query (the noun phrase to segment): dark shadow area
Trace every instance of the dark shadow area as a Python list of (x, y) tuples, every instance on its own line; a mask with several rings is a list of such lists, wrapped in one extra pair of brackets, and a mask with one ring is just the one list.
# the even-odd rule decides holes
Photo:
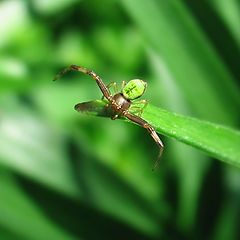
[[(160, 228), (162, 229), (165, 216), (164, 211), (160, 219), (159, 212), (149, 202), (142, 198), (143, 197), (121, 179), (110, 169), (103, 165), (96, 159), (88, 159), (85, 155), (72, 139), (68, 139), (68, 153), (70, 160), (72, 168), (73, 174), (78, 184), (79, 188), (85, 197), (85, 200), (87, 200), (87, 204), (95, 205), (98, 200), (94, 192), (96, 187), (102, 194), (102, 196), (97, 196), (101, 198), (105, 197), (109, 200), (110, 198), (110, 203), (117, 203), (121, 202), (124, 204), (131, 204), (140, 211), (145, 213), (149, 218), (159, 223)], [(89, 181), (89, 176), (95, 176), (91, 177), (91, 181)]]
[[(108, 197), (112, 198), (110, 202), (122, 201), (122, 204), (131, 203), (137, 208), (154, 221), (159, 222), (159, 227), (163, 229), (162, 219), (159, 219), (159, 211), (155, 212), (153, 207), (131, 188), (108, 169), (96, 161), (85, 159), (84, 154), (79, 149), (75, 142), (69, 139), (67, 144), (73, 173), (81, 191), (84, 197), (80, 201), (71, 199), (66, 196), (45, 187), (40, 184), (33, 182), (22, 176), (18, 175), (17, 176), (18, 181), (25, 191), (42, 210), (46, 215), (62, 228), (78, 238), (93, 239), (160, 239), (160, 236), (152, 237), (146, 235), (142, 232), (137, 230), (125, 223), (114, 218), (96, 209), (92, 206), (96, 205), (96, 202), (94, 190), (96, 186), (101, 188), (102, 194), (101, 198)], [(88, 181), (88, 173), (93, 170), (94, 180)]]
[(23, 237), (19, 235), (10, 229), (6, 229), (5, 227), (1, 226), (0, 227), (0, 239), (5, 240), (21, 239), (23, 239)]
[(90, 175), (95, 177), (90, 180), (95, 181), (95, 185), (99, 185), (103, 184), (104, 188), (102, 188), (103, 192), (112, 193), (114, 198), (118, 195), (120, 196), (124, 196), (125, 200), (134, 203), (134, 205), (139, 207), (139, 209), (142, 209), (150, 215), (148, 216), (156, 220), (158, 219), (158, 214), (156, 214), (153, 207), (148, 204), (150, 203), (146, 201), (132, 188), (109, 169), (105, 166), (99, 163), (98, 159), (86, 159), (83, 153), (79, 152), (78, 146), (76, 146), (75, 142), (69, 139), (68, 145), (68, 149), (73, 173), (81, 191), (84, 191), (84, 194), (89, 203), (94, 202), (94, 198), (92, 193), (92, 187), (88, 179), (89, 174)]
[(177, 177), (178, 175), (177, 173), (173, 171), (169, 171), (165, 177), (166, 178), (167, 188), (166, 187), (167, 191), (166, 194), (167, 202), (171, 202), (171, 212), (172, 210), (171, 218), (167, 220), (167, 226), (166, 224), (167, 233), (165, 237), (165, 239), (183, 240), (188, 239), (185, 235), (178, 230), (177, 221), (177, 217), (179, 202), (179, 188), (178, 184), (179, 180)]
[(122, 25), (130, 23), (129, 17), (118, 3), (110, 0), (107, 9), (101, 2), (95, 1), (94, 6), (92, 2), (84, 1), (78, 1), (71, 4), (64, 9), (64, 15), (60, 10), (53, 14), (44, 14), (37, 11), (32, 1), (28, 1), (27, 4), (28, 10), (32, 16), (36, 19), (40, 20), (42, 24), (48, 26), (52, 31), (53, 39), (57, 40), (63, 33), (68, 31), (82, 29), (80, 30), (87, 33), (92, 31), (96, 26), (96, 21), (100, 27), (100, 25), (113, 26), (117, 29), (120, 29)]
[(240, 51), (228, 28), (221, 19), (211, 7), (208, 1), (196, 1), (188, 0), (184, 1), (190, 10), (194, 15), (198, 22), (204, 30), (207, 35), (212, 42), (218, 53), (222, 58), (227, 65), (234, 76), (237, 81), (238, 79), (238, 84), (240, 84), (240, 74), (239, 61)]
[(90, 207), (85, 204), (68, 198), (58, 193), (48, 189), (39, 184), (32, 182), (21, 176), (17, 175), (17, 179), (23, 188), (37, 205), (41, 208), (44, 213), (57, 224), (58, 224), (60, 228), (63, 228), (71, 234), (75, 236), (80, 239), (123, 239), (152, 239), (136, 231), (125, 224), (102, 213)]
[(221, 164), (214, 161), (205, 178), (203, 183), (199, 201), (199, 206), (197, 214), (198, 218), (197, 217), (196, 227), (194, 235), (199, 237), (195, 239), (209, 239), (213, 232), (215, 224), (219, 216), (218, 215), (220, 212), (225, 194), (223, 189), (223, 182)]

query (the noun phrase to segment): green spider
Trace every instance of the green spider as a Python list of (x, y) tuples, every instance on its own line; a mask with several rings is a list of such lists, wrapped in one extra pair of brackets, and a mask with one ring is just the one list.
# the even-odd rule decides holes
[[(103, 98), (107, 99), (108, 103), (107, 107), (111, 109), (112, 114), (111, 119), (114, 120), (120, 117), (125, 117), (131, 121), (141, 126), (146, 129), (157, 144), (159, 146), (160, 150), (158, 157), (153, 167), (154, 170), (158, 166), (160, 158), (162, 154), (164, 146), (161, 140), (152, 126), (147, 122), (139, 116), (136, 115), (129, 112), (130, 106), (136, 104), (136, 102), (132, 102), (142, 96), (145, 91), (147, 87), (147, 83), (144, 81), (139, 79), (135, 79), (131, 80), (127, 83), (123, 82), (121, 92), (116, 93), (112, 95), (109, 89), (112, 86), (114, 86), (116, 91), (116, 83), (112, 83), (108, 85), (105, 85), (101, 78), (93, 71), (80, 66), (72, 65), (59, 72), (54, 79), (55, 80), (59, 79), (63, 75), (68, 72), (73, 70), (81, 72), (89, 75), (95, 80), (99, 87), (103, 95)], [(75, 110), (81, 111), (88, 106), (82, 103), (78, 103), (80, 104), (75, 105)], [(147, 103), (145, 100), (140, 101), (144, 104), (144, 107), (139, 110), (140, 116)], [(135, 108), (138, 109), (137, 105)]]

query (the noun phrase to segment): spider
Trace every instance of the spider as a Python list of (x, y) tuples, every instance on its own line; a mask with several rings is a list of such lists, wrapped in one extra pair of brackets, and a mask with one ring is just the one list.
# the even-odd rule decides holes
[[(145, 81), (138, 79), (133, 79), (126, 83), (123, 80), (121, 91), (117, 93), (117, 85), (115, 82), (108, 85), (105, 85), (103, 81), (95, 72), (84, 67), (75, 65), (71, 65), (61, 71), (55, 76), (54, 81), (58, 79), (63, 75), (68, 72), (74, 70), (72, 71), (77, 71), (81, 72), (90, 76), (95, 80), (101, 91), (103, 95), (102, 99), (106, 98), (108, 102), (108, 106), (111, 110), (112, 115), (110, 119), (114, 120), (121, 117), (124, 117), (146, 129), (159, 147), (160, 149), (158, 157), (152, 169), (156, 169), (159, 163), (160, 158), (162, 154), (164, 146), (161, 140), (152, 126), (146, 121), (140, 117), (144, 108), (145, 108), (147, 104), (146, 100), (134, 101), (142, 96), (146, 89), (147, 85)], [(131, 109), (135, 107), (135, 108), (139, 114), (137, 115), (129, 112), (130, 107), (131, 105)], [(82, 107), (82, 103), (80, 103), (75, 105), (75, 110), (80, 111)], [(114, 87), (116, 93), (113, 96), (110, 91), (110, 87)], [(139, 103), (143, 103), (145, 105), (141, 108), (135, 105)]]

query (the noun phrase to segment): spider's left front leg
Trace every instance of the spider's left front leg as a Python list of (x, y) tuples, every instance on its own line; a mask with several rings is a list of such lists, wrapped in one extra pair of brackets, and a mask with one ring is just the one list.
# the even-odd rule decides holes
[(81, 66), (74, 65), (70, 65), (70, 66), (66, 68), (61, 71), (55, 76), (54, 81), (57, 80), (65, 74), (70, 71), (78, 71), (88, 75), (93, 78), (96, 82), (105, 98), (110, 102), (112, 102), (112, 96), (109, 90), (105, 84), (104, 83), (102, 79), (93, 71)]
[(141, 118), (137, 116), (126, 111), (125, 113), (124, 111), (124, 116), (133, 122), (141, 126), (146, 129), (157, 144), (158, 145), (160, 149), (158, 157), (155, 163), (154, 162), (153, 170), (157, 168), (159, 164), (160, 160), (164, 147), (164, 146), (161, 140), (156, 132), (152, 126), (147, 122)]

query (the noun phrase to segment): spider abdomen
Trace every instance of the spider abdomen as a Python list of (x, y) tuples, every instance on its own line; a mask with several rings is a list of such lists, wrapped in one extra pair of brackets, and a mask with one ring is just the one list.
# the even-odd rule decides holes
[(140, 79), (134, 79), (132, 80), (131, 80), (123, 87), (122, 92), (123, 96), (127, 99), (129, 100), (133, 100), (138, 98), (142, 96), (146, 89), (147, 85), (148, 84), (144, 81)]

